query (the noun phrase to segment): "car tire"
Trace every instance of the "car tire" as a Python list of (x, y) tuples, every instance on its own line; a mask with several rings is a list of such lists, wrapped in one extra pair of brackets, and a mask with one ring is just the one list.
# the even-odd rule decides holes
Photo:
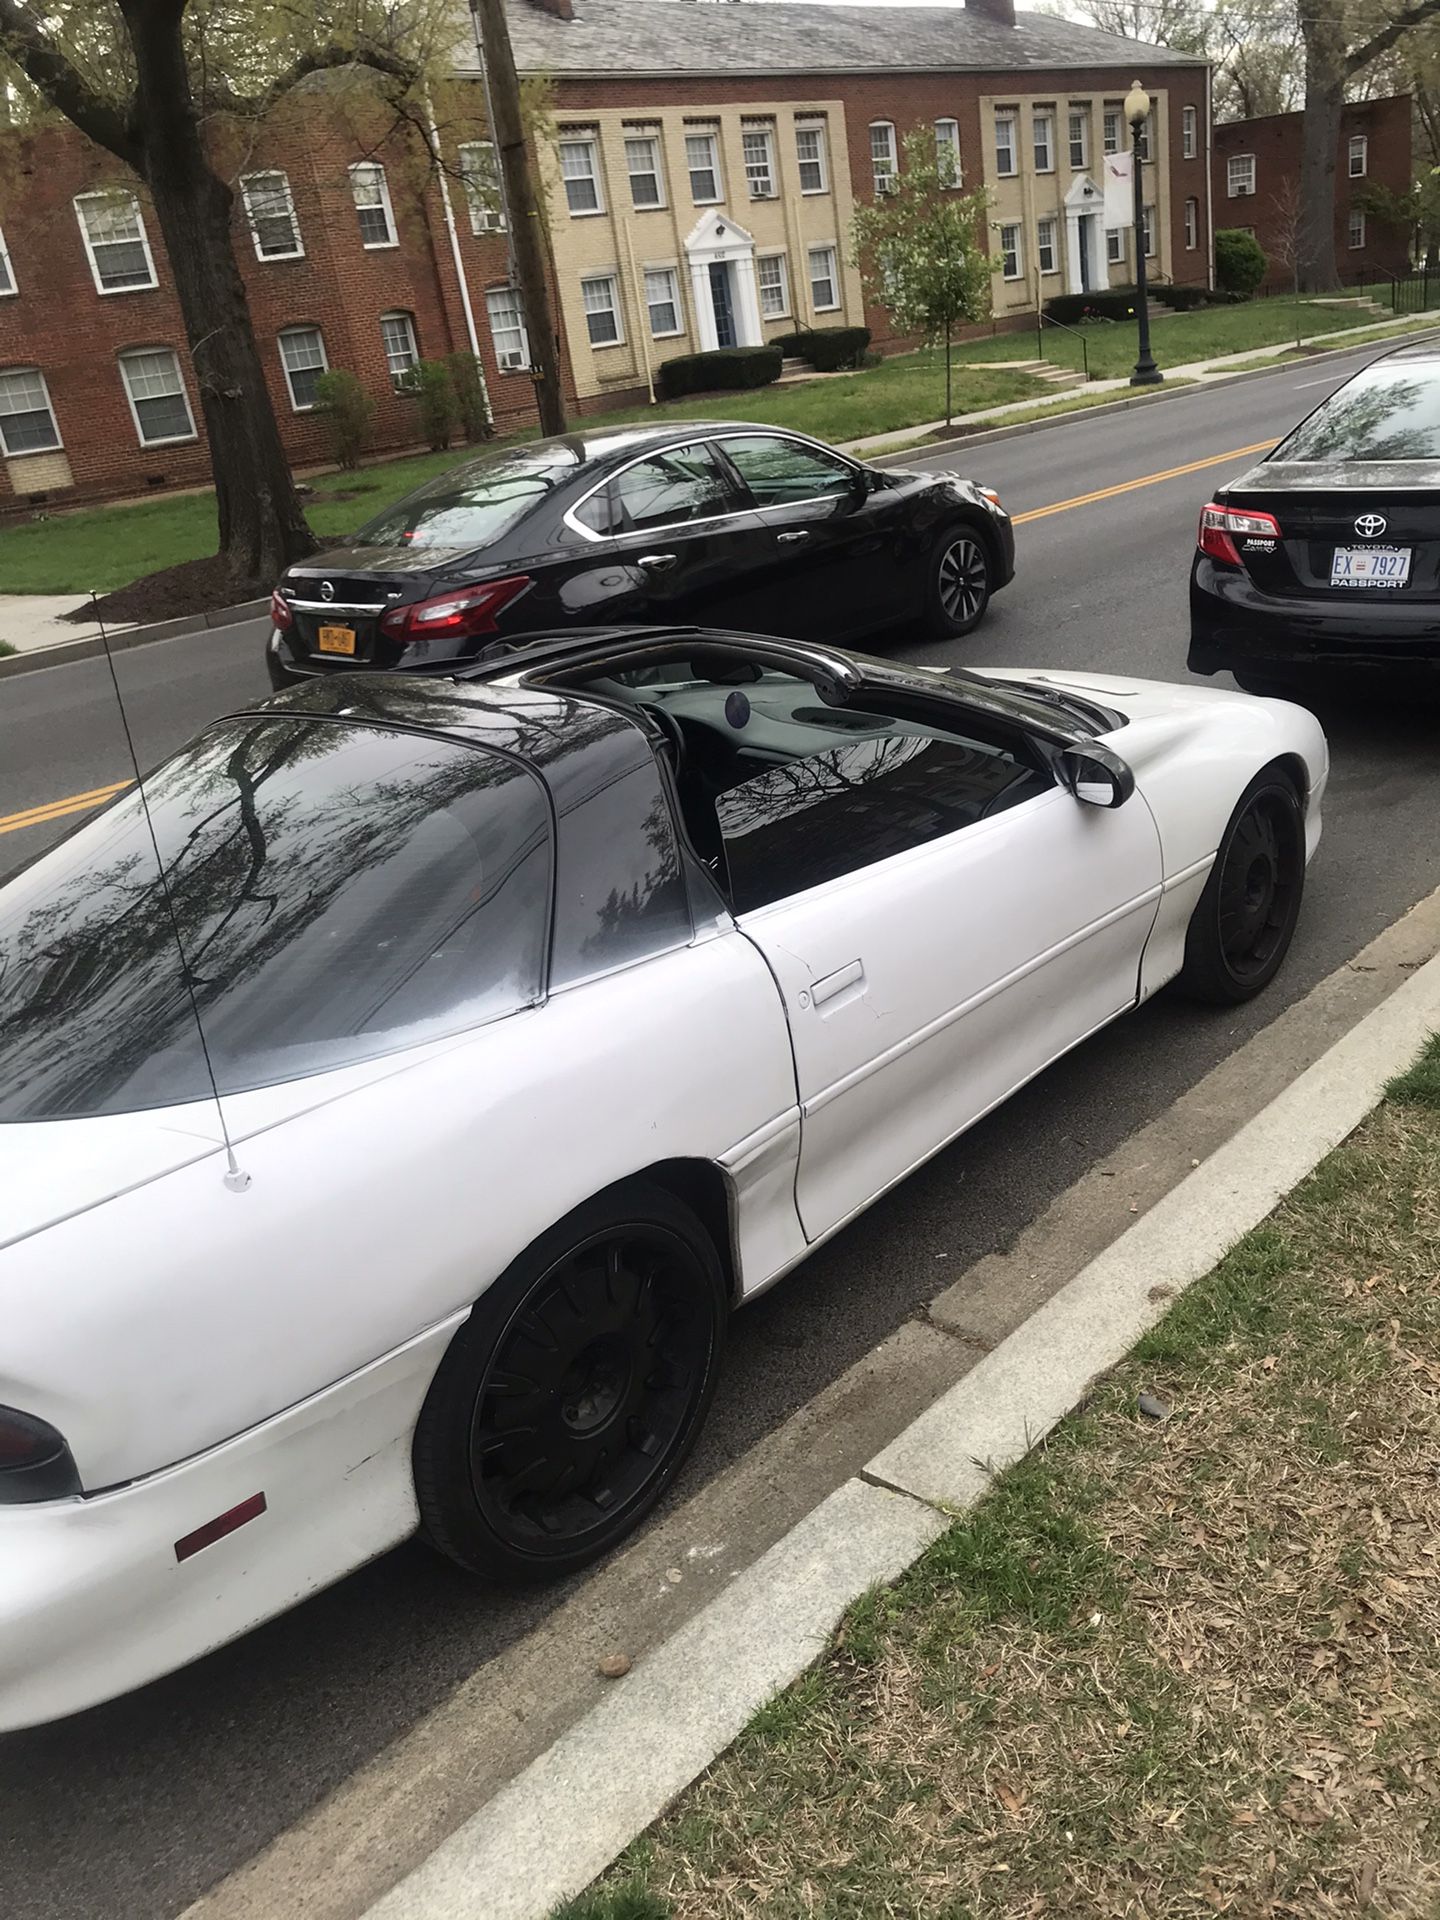
[(972, 523), (961, 521), (948, 525), (932, 547), (927, 573), (923, 623), (926, 632), (935, 638), (957, 638), (972, 632), (984, 618), (990, 602), (994, 572), (994, 558), (984, 536)]
[(1263, 771), (1248, 785), (1228, 823), (1212, 870), (1190, 921), (1179, 985), (1190, 997), (1211, 1005), (1236, 1005), (1255, 997), (1276, 975), (1289, 948), (1300, 911), (1305, 879), (1305, 838), (1303, 810), (1293, 782), (1276, 766)]
[(467, 1569), (499, 1583), (519, 1584), (560, 1577), (603, 1557), (636, 1527), (670, 1486), (697, 1436), (714, 1393), (728, 1318), (728, 1292), (717, 1248), (694, 1212), (662, 1187), (636, 1180), (589, 1202), (533, 1243), (485, 1292), (445, 1353), (424, 1403), (413, 1442), (413, 1468), (423, 1534), (432, 1545)]

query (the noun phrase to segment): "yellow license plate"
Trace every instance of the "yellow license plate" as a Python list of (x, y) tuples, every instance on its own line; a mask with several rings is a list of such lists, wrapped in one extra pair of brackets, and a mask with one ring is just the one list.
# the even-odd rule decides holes
[(321, 625), (318, 631), (318, 648), (321, 653), (353, 655), (356, 650), (356, 631), (349, 626)]

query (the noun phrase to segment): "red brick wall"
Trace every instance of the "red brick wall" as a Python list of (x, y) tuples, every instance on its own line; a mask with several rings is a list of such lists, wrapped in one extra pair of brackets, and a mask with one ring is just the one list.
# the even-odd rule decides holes
[[(1346, 282), (1377, 270), (1403, 274), (1408, 265), (1409, 235), (1403, 226), (1367, 214), (1365, 247), (1352, 250), (1348, 243), (1349, 214), (1357, 192), (1377, 185), (1403, 195), (1412, 185), (1412, 103), (1407, 94), (1345, 107), (1338, 144), (1335, 183), (1335, 248), (1340, 274)], [(1286, 217), (1285, 183), (1299, 183), (1303, 115), (1298, 112), (1225, 123), (1214, 128), (1212, 169), (1215, 224), (1217, 228), (1252, 227), (1271, 262), (1264, 285), (1267, 291), (1283, 291), (1293, 284), (1293, 270), (1276, 256), (1283, 250), (1280, 230)], [(1251, 153), (1255, 155), (1255, 195), (1231, 198), (1228, 193), (1228, 157)], [(1368, 138), (1367, 174), (1353, 181), (1348, 174), (1349, 138), (1360, 133)]]

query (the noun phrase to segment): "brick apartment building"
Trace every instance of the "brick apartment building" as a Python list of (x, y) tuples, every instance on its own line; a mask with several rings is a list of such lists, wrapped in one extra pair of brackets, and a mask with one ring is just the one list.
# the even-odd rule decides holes
[[(1367, 190), (1379, 187), (1401, 196), (1413, 186), (1411, 97), (1399, 95), (1346, 106), (1336, 149), (1335, 248), (1340, 277), (1348, 281), (1407, 270), (1410, 238), (1405, 224), (1380, 218), (1366, 206)], [(1268, 257), (1265, 291), (1283, 291), (1293, 285), (1292, 238), (1297, 214), (1303, 114), (1295, 112), (1219, 124), (1213, 129), (1212, 190), (1215, 228), (1239, 228), (1254, 233)]]
[[(1053, 293), (1133, 279), (1132, 235), (1104, 230), (1101, 155), (1127, 138), (1119, 103), (1137, 76), (1155, 101), (1146, 147), (1146, 237), (1153, 275), (1203, 281), (1210, 261), (1208, 68), (1190, 59), (990, 0), (953, 7), (880, 9), (810, 4), (703, 6), (665, 0), (509, 0), (518, 68), (550, 80), (555, 134), (542, 156), (566, 386), (580, 412), (644, 400), (655, 368), (667, 355), (766, 339), (800, 326), (865, 321), (881, 346), (899, 344), (887, 314), (867, 301), (848, 244), (854, 206), (888, 187), (911, 129), (931, 126), (956, 148), (964, 188), (990, 189), (995, 316), (1017, 322)], [(477, 62), (460, 56), (460, 109), (438, 136), (445, 167), (438, 177), (418, 139), (365, 125), (320, 82), (276, 115), (243, 152), (216, 156), (236, 185), (236, 245), (284, 443), (298, 467), (327, 457), (313, 389), (326, 367), (352, 369), (375, 400), (377, 449), (416, 443), (415, 401), (401, 389), (414, 362), (469, 350), (479, 357), (492, 418), (501, 430), (534, 417), (529, 345), (510, 277), (506, 231)], [(73, 131), (9, 135), (0, 182), (0, 513), (203, 482), (209, 466), (183, 328), (154, 219), (137, 182)]]

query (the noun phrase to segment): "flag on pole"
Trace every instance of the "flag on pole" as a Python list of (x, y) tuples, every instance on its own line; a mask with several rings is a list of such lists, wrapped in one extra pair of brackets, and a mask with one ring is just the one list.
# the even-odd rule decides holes
[(1124, 150), (1104, 155), (1104, 225), (1107, 230), (1129, 227), (1134, 221), (1133, 190), (1133, 156), (1131, 151)]

